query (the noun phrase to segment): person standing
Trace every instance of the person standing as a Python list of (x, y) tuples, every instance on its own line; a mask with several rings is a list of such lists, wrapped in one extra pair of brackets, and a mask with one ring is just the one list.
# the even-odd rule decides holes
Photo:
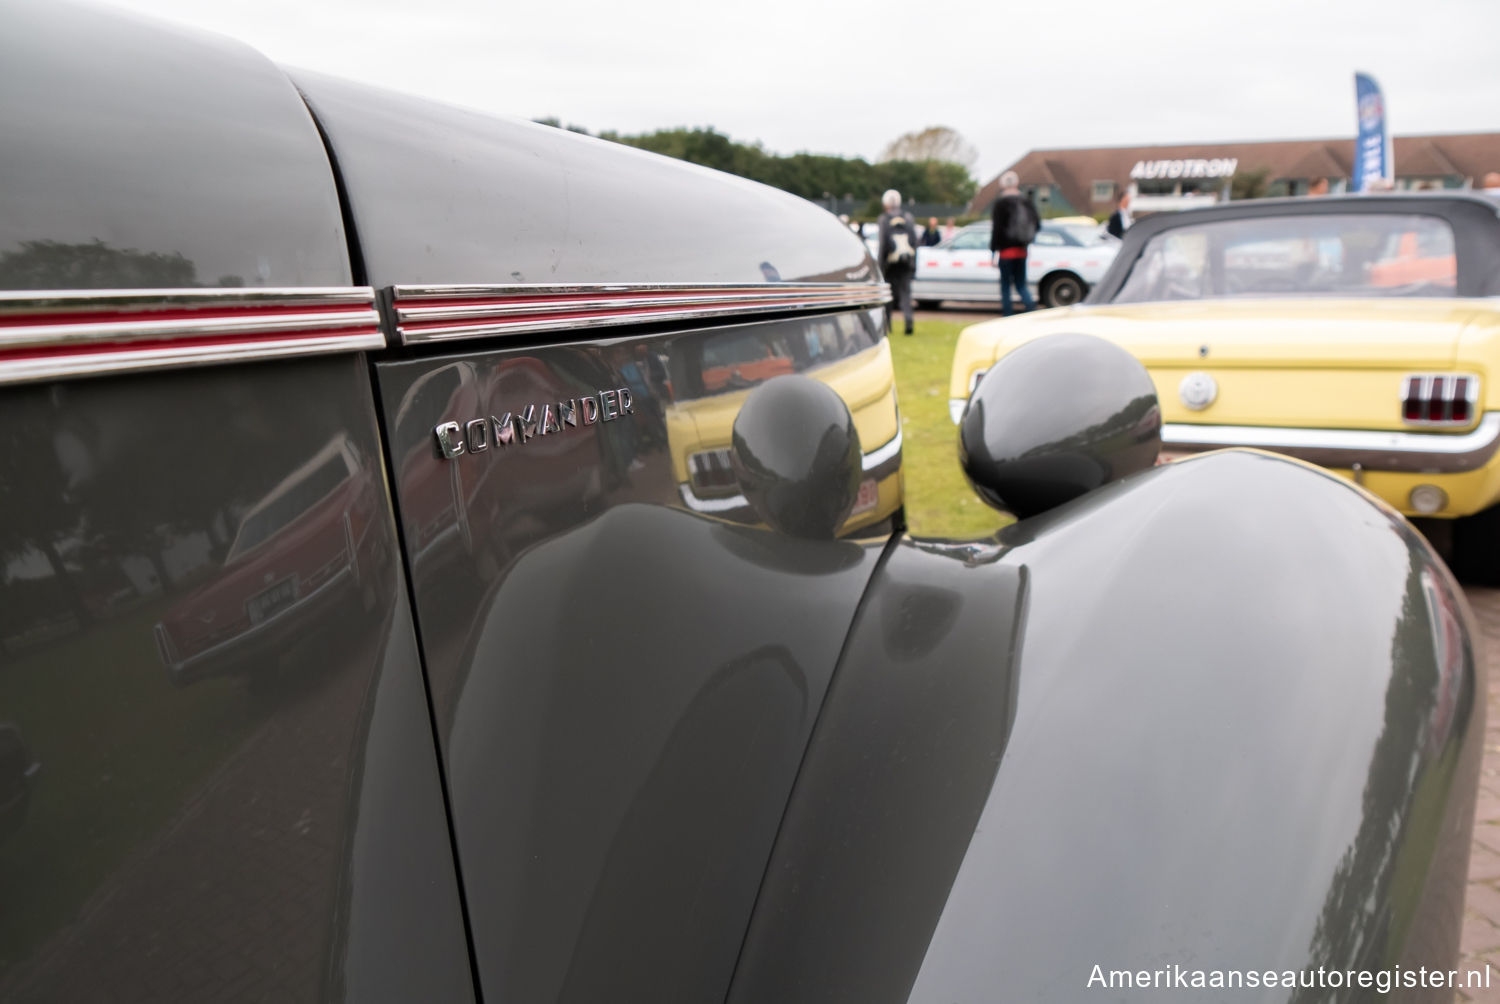
[(903, 313), (906, 335), (913, 335), (914, 321), (911, 293), (911, 285), (915, 270), (917, 241), (915, 220), (911, 213), (901, 209), (901, 194), (893, 189), (885, 192), (882, 198), (883, 212), (879, 219), (878, 255), (884, 276), (891, 287), (896, 306)]
[(1028, 311), (1035, 310), (1035, 305), (1026, 279), (1026, 264), (1028, 249), (1040, 226), (1039, 214), (1031, 201), (1020, 193), (1018, 175), (1013, 171), (1006, 171), (1000, 178), (1001, 194), (993, 206), (991, 241), (992, 263), (999, 267), (1002, 317), (1013, 314), (1011, 289), (1013, 285), (1018, 289), (1022, 301)]
[(934, 246), (941, 242), (943, 238), (939, 228), (937, 218), (931, 217), (922, 238), (922, 246)]
[(942, 229), (942, 238), (944, 241), (949, 240), (956, 234), (957, 229), (954, 217), (949, 217)]
[(1122, 238), (1125, 232), (1132, 224), (1130, 209), (1131, 195), (1127, 188), (1118, 195), (1116, 208), (1107, 221), (1106, 230), (1113, 237)]

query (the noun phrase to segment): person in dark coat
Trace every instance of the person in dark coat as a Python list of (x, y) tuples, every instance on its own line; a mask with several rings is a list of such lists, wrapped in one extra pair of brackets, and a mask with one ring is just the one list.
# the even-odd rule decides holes
[(939, 227), (937, 218), (933, 217), (929, 221), (921, 242), (924, 247), (937, 245), (943, 238), (942, 233)]
[(889, 190), (882, 196), (882, 204), (885, 210), (879, 218), (879, 236), (878, 247), (879, 261), (884, 277), (891, 287), (896, 306), (904, 315), (906, 336), (913, 334), (914, 324), (911, 285), (915, 270), (916, 250), (918, 246), (916, 223), (911, 213), (901, 209), (901, 197), (898, 191)]
[(993, 206), (991, 239), (992, 263), (999, 267), (1002, 317), (1012, 315), (1012, 285), (1018, 290), (1022, 301), (1028, 311), (1036, 309), (1026, 278), (1026, 262), (1028, 249), (1040, 225), (1039, 214), (1031, 201), (1019, 192), (1017, 173), (1008, 170), (1000, 178), (1001, 194)]
[(1108, 218), (1106, 229), (1109, 234), (1117, 238), (1123, 238), (1124, 233), (1132, 224), (1130, 209), (1131, 196), (1127, 188), (1119, 194), (1115, 211)]

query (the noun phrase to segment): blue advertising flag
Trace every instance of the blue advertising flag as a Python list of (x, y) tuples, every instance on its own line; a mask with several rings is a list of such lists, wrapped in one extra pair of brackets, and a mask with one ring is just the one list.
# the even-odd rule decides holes
[(1362, 73), (1355, 73), (1358, 128), (1351, 189), (1356, 192), (1367, 191), (1377, 179), (1394, 180), (1394, 168), (1385, 116), (1385, 104), (1379, 86), (1372, 76)]

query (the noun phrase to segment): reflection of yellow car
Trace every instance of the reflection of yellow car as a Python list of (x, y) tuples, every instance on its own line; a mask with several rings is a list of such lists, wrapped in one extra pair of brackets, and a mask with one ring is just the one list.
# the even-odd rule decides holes
[(797, 371), (831, 386), (850, 408), (862, 447), (864, 475), (854, 507), (841, 532), (848, 533), (891, 516), (901, 502), (900, 459), (902, 441), (889, 342), (858, 323), (856, 315), (844, 314), (799, 322), (747, 325), (688, 337), (692, 344), (674, 345), (671, 361), (686, 372), (670, 374), (673, 403), (665, 409), (671, 457), (683, 504), (692, 510), (742, 522), (759, 520), (742, 494), (731, 464), (732, 425), (751, 389), (776, 376)]
[[(1354, 479), (1407, 515), (1455, 518), (1484, 514), (1457, 526), (1455, 557), (1467, 542), (1500, 561), (1500, 409), (1500, 301), (1500, 225), (1493, 204), (1459, 195), (1362, 197), (1250, 202), (1152, 217), (1131, 230), (1113, 267), (1084, 306), (975, 324), (960, 336), (950, 383), (950, 407), (956, 422), (977, 378), (1001, 356), (1052, 331), (1095, 334), (1124, 346), (1146, 364), (1157, 387), (1164, 418), (1163, 443), (1166, 455), (1233, 446), (1258, 447), (1299, 456)], [(1409, 267), (1419, 249), (1423, 268)]]

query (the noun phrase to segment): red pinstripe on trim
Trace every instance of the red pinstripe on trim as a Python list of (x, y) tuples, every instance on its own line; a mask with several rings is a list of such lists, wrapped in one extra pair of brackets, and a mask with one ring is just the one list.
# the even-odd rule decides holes
[(364, 288), (270, 290), (230, 289), (0, 292), (0, 384), (138, 370), (378, 348), (385, 345), (372, 289)]
[(659, 285), (601, 284), (560, 287), (537, 286), (393, 287), (392, 300), (400, 340), (409, 343), (503, 334), (658, 321), (718, 318), (742, 314), (820, 310), (852, 306), (877, 306), (889, 300), (888, 286), (865, 282), (841, 283), (767, 283), (763, 285)]

